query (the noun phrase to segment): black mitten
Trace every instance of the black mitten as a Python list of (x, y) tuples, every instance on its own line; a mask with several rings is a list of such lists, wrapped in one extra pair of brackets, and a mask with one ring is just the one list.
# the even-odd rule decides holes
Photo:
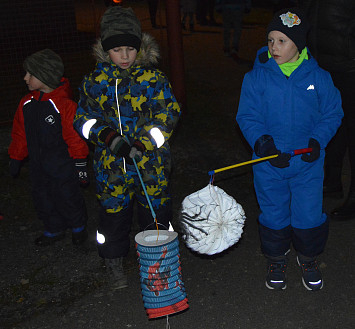
[(109, 145), (109, 147), (112, 153), (120, 157), (128, 157), (131, 147), (123, 137), (117, 134), (110, 142)]
[(258, 139), (255, 144), (254, 147), (255, 154), (259, 157), (266, 157), (272, 155), (278, 154), (278, 157), (270, 159), (269, 161), (272, 166), (280, 168), (284, 168), (290, 166), (289, 161), (291, 157), (291, 155), (287, 153), (281, 153), (281, 151), (277, 150), (273, 139), (272, 136), (268, 135), (264, 135), (259, 138)]
[(306, 162), (312, 162), (318, 159), (320, 155), (320, 145), (318, 141), (316, 139), (310, 138), (309, 141), (308, 147), (313, 149), (312, 150), (310, 153), (306, 153), (301, 156), (301, 159)]
[(259, 157), (264, 157), (276, 154), (278, 153), (278, 151), (274, 143), (272, 136), (268, 135), (262, 135), (255, 143), (254, 148), (255, 154)]
[(10, 160), (9, 165), (9, 169), (10, 175), (14, 178), (16, 178), (19, 174), (22, 162), (21, 160), (11, 159)]
[(90, 182), (90, 180), (87, 169), (87, 160), (85, 159), (75, 159), (75, 165), (78, 175), (79, 182), (81, 187), (85, 187), (89, 186)]
[(279, 156), (275, 158), (270, 159), (269, 161), (272, 166), (279, 168), (285, 168), (290, 166), (289, 159), (290, 161), (291, 155), (288, 153), (281, 153), (279, 150), (278, 152)]

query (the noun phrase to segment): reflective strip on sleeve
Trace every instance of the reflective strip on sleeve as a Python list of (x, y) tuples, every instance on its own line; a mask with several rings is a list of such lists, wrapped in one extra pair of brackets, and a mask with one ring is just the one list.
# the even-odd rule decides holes
[(152, 128), (149, 132), (154, 140), (158, 148), (162, 146), (163, 145), (165, 141), (164, 137), (162, 133), (159, 129), (155, 127), (156, 128)]
[(85, 136), (83, 137), (87, 139), (89, 138), (89, 134), (92, 127), (96, 122), (98, 120), (94, 119), (90, 119), (92, 120), (89, 120), (83, 125), (82, 130), (82, 135)]

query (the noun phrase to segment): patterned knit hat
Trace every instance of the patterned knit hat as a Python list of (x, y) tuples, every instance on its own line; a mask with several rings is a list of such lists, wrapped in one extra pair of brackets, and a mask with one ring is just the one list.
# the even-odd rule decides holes
[(294, 42), (297, 47), (299, 52), (302, 52), (306, 45), (307, 34), (309, 29), (309, 24), (304, 14), (301, 9), (297, 8), (285, 8), (275, 13), (272, 19), (267, 28), (267, 36), (272, 31), (279, 31), (283, 33)]
[(102, 18), (100, 27), (101, 31), (101, 41), (104, 51), (107, 51), (115, 47), (126, 46), (134, 47), (138, 52), (140, 48), (142, 35), (141, 34), (141, 26), (140, 22), (136, 16), (131, 8), (125, 8), (118, 6), (114, 6), (107, 9)]
[(32, 75), (41, 81), (46, 85), (55, 90), (59, 85), (64, 73), (64, 66), (61, 57), (53, 51), (49, 49), (45, 49), (35, 53), (31, 55), (26, 58), (23, 64), (24, 69)]

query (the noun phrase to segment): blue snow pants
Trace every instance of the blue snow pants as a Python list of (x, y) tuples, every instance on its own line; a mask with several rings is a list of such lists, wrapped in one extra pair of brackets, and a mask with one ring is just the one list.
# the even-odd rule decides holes
[(284, 168), (275, 168), (267, 161), (253, 166), (254, 178), (254, 186), (261, 212), (259, 219), (259, 231), (262, 251), (265, 255), (275, 257), (284, 255), (290, 248), (291, 242), (297, 252), (308, 257), (314, 257), (323, 252), (328, 236), (328, 222), (327, 217), (322, 208), (323, 197), (324, 159), (324, 152), (322, 152), (320, 158), (314, 162), (310, 163), (302, 161), (300, 155), (290, 159), (290, 167)]

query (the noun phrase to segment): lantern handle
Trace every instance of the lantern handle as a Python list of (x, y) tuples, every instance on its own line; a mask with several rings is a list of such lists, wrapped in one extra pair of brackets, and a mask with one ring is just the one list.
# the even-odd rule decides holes
[[(216, 173), (227, 170), (242, 166), (259, 162), (267, 160), (278, 157), (279, 155), (280, 154), (276, 154), (272, 155), (244, 162), (229, 166), (210, 171), (207, 173), (211, 176), (212, 176)], [(305, 148), (301, 149), (297, 149), (292, 151), (286, 152), (284, 153), (288, 153), (292, 156), (293, 156), (301, 154), (308, 153), (312, 152), (312, 148)]]

